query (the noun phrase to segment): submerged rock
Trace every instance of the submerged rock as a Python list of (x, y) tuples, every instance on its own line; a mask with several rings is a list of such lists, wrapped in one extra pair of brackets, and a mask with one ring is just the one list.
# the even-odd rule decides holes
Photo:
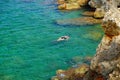
[(55, 21), (58, 23), (56, 24), (63, 25), (89, 25), (98, 24), (102, 23), (102, 19), (96, 19), (92, 17), (83, 17), (79, 18), (69, 19), (63, 20), (59, 20)]
[(76, 64), (80, 64), (84, 63), (85, 64), (90, 65), (90, 64), (92, 57), (88, 56), (84, 58), (80, 56), (77, 56), (73, 57), (71, 61), (75, 63)]
[(90, 39), (96, 41), (101, 40), (99, 39), (103, 36), (102, 35), (100, 32), (94, 31), (90, 31), (92, 32), (87, 32), (89, 33), (82, 36), (85, 38)]
[(71, 61), (77, 64), (78, 63), (84, 59), (80, 56), (76, 56), (74, 57), (73, 57)]
[(86, 11), (82, 13), (83, 16), (94, 17), (94, 11)]

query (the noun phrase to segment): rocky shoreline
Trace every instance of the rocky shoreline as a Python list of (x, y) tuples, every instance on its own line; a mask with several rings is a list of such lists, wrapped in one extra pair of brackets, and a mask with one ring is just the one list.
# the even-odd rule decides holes
[[(120, 10), (119, 12), (120, 1), (118, 0), (89, 0), (87, 3), (93, 7), (96, 8), (95, 12), (88, 15), (85, 12), (85, 15), (90, 16), (96, 17), (95, 16), (97, 11), (100, 15), (101, 16), (97, 15), (98, 20), (99, 18), (103, 18), (102, 23), (101, 25), (104, 31), (104, 35), (102, 40), (97, 49), (95, 56), (91, 59), (87, 60), (90, 61), (90, 65), (85, 63), (81, 64), (82, 65), (77, 65), (76, 67), (68, 69), (69, 70), (59, 70), (56, 72), (56, 76), (53, 77), (52, 80), (120, 80)], [(71, 20), (70, 19), (69, 23), (73, 24)], [(78, 23), (80, 22), (75, 22)], [(65, 0), (67, 1), (69, 0)], [(75, 1), (77, 0), (73, 0)]]
[[(89, 5), (90, 0), (58, 0), (58, 9), (63, 10), (68, 10), (83, 9), (83, 8), (88, 10), (84, 10), (86, 11), (81, 14), (85, 17), (76, 18), (67, 20), (57, 20), (56, 23), (60, 25), (72, 25), (70, 24), (75, 25), (86, 25), (101, 24), (102, 22), (102, 20), (104, 16), (104, 11), (98, 8), (97, 8), (90, 7), (94, 5)], [(69, 5), (70, 6), (65, 6), (65, 5)], [(87, 9), (88, 8), (90, 9)]]
[(87, 4), (89, 0), (58, 0), (58, 5), (59, 3), (58, 9), (71, 10), (75, 9), (79, 9), (84, 6), (87, 5)]

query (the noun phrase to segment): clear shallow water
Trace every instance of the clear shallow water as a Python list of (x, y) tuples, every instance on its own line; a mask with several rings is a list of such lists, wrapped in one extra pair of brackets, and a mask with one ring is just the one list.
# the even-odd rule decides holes
[[(77, 26), (71, 25), (62, 26), (55, 24), (55, 21), (59, 19), (75, 18), (80, 17), (81, 10), (71, 11), (66, 11), (64, 12), (57, 10), (57, 6), (54, 2), (54, 0), (0, 0), (0, 80), (49, 80), (51, 76), (55, 75), (55, 71), (58, 69), (66, 69), (72, 65), (71, 59), (77, 56), (84, 57), (93, 55), (98, 44), (102, 36), (100, 36), (102, 31), (100, 27), (98, 25), (92, 26)], [(67, 35), (70, 36), (70, 40), (62, 42), (55, 42), (56, 39), (63, 35)], [(96, 37), (92, 35), (97, 34)]]

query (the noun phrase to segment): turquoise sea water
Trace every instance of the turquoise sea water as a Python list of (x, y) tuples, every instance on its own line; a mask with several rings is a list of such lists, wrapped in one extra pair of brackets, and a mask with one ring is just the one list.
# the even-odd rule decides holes
[[(59, 69), (66, 69), (71, 66), (74, 65), (74, 61), (70, 61), (75, 57), (79, 57), (92, 56), (95, 52), (95, 50), (102, 36), (102, 31), (99, 25), (89, 26), (82, 26), (68, 25), (64, 26), (58, 25), (54, 22), (60, 19), (75, 18), (80, 17), (82, 12), (81, 10), (69, 11), (61, 11), (57, 10), (57, 5), (56, 5), (54, 0), (0, 0), (0, 80), (50, 80), (51, 76), (55, 75), (55, 71)], [(55, 42), (55, 40), (64, 35), (68, 35), (71, 38), (67, 41), (59, 42)]]

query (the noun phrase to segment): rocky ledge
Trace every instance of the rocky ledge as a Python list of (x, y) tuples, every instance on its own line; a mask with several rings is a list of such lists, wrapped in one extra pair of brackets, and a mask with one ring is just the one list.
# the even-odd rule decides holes
[(79, 9), (84, 6), (87, 5), (87, 4), (89, 0), (58, 0), (58, 5), (59, 3), (58, 9), (67, 10)]
[[(104, 16), (104, 10), (102, 8), (98, 8), (95, 6), (96, 4), (100, 4), (100, 2), (96, 3), (92, 0), (57, 0), (59, 5), (58, 4), (58, 9), (64, 10), (68, 10), (79, 9), (84, 6), (85, 6), (87, 7), (83, 7), (88, 11), (85, 11), (82, 15), (85, 17), (71, 19), (65, 20), (59, 20), (55, 21), (58, 23), (56, 24), (65, 25), (72, 25), (70, 24), (75, 25), (87, 25), (100, 24), (101, 23)], [(94, 3), (94, 7), (93, 6)], [(100, 6), (102, 6), (101, 4)], [(91, 6), (88, 6), (89, 5)]]
[(56, 74), (58, 75), (53, 77), (52, 76), (52, 80), (82, 80), (83, 76), (85, 76), (85, 73), (89, 70), (89, 66), (87, 64), (83, 64), (81, 65), (77, 65), (77, 67), (75, 68), (71, 68), (67, 70), (57, 70)]
[[(96, 9), (94, 15), (95, 18), (103, 18), (106, 12), (107, 11), (113, 6), (115, 7), (119, 7), (120, 5), (120, 0), (90, 0), (88, 3), (90, 6)], [(112, 6), (111, 6), (111, 5), (112, 5)]]
[(90, 68), (100, 74), (102, 74), (102, 75), (107, 77), (108, 79), (109, 80), (120, 80), (120, 13), (118, 9), (114, 7), (112, 7), (105, 15), (105, 17), (104, 17), (102, 26), (104, 30), (105, 34), (101, 42), (98, 47), (97, 52), (94, 58), (92, 59)]
[(63, 10), (68, 10), (79, 9), (84, 6), (89, 5), (89, 7), (92, 6), (90, 7), (95, 9), (94, 15), (93, 13), (94, 18), (99, 18), (97, 19), (101, 18), (99, 19), (103, 18), (107, 10), (109, 10), (111, 8), (111, 4), (112, 5), (116, 7), (120, 7), (120, 0), (57, 0), (58, 4), (58, 9)]

